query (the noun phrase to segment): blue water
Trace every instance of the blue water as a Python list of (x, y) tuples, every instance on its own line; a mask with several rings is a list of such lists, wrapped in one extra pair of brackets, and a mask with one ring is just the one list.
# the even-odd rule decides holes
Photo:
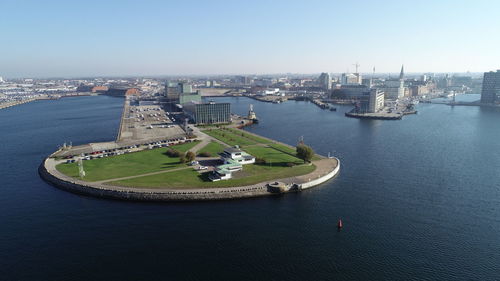
[[(338, 105), (338, 112), (324, 111), (307, 102), (263, 103), (245, 98), (221, 98), (217, 101), (231, 101), (234, 113), (245, 114), (251, 102), (262, 123), (248, 130), (295, 145), (300, 136), (320, 154), (331, 152), (341, 159), (343, 169), (337, 178), (312, 190), (284, 196), (232, 201), (166, 204), (111, 201), (76, 195), (55, 188), (40, 180), (36, 170), (41, 160), (67, 140), (76, 144), (113, 140), (117, 132), (123, 99), (100, 96), (34, 102), (0, 111), (1, 194), (0, 199), (0, 280), (499, 280), (500, 273), (500, 109), (423, 104), (418, 105), (418, 115), (407, 116), (401, 121), (352, 120), (342, 115), (351, 107)], [(345, 228), (339, 233), (335, 225), (341, 217)]]

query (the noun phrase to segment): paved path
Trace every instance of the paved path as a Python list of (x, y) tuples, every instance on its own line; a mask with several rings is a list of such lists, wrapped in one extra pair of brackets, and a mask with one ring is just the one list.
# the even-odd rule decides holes
[(180, 167), (178, 168), (177, 168), (165, 170), (154, 172), (137, 175), (118, 178), (109, 179), (100, 181), (94, 181), (93, 183), (99, 184), (116, 181), (131, 179), (141, 177), (159, 174), (171, 172), (181, 170), (189, 169), (189, 168), (193, 169), (193, 167)]

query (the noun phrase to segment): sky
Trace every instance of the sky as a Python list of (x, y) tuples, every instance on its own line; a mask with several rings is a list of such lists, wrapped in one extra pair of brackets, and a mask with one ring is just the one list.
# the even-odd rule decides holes
[(353, 64), (360, 62), (359, 72), (371, 72), (374, 66), (377, 72), (398, 72), (404, 63), (406, 72), (482, 72), (500, 69), (500, 1), (471, 0), (395, 1), (304, 0), (200, 1), (189, 0), (163, 1), (142, 0), (138, 1), (109, 1), (0, 0), (0, 75), (7, 78), (32, 77), (135, 76), (174, 75), (251, 74), (343, 72), (356, 70)]

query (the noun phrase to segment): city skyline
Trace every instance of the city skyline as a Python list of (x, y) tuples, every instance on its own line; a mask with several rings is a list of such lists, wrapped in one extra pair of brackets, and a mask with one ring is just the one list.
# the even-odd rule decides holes
[(500, 4), (487, 1), (441, 1), (437, 3), (426, 1), (408, 4), (401, 1), (385, 1), (374, 4), (367, 1), (352, 3), (337, 1), (309, 1), (305, 3), (297, 1), (254, 2), (250, 5), (225, 1), (176, 3), (120, 1), (67, 3), (63, 1), (51, 1), (40, 3), (33, 1), (5, 1), (2, 6), (6, 12), (0, 21), (3, 36), (8, 42), (0, 47), (0, 76), (7, 78), (35, 77), (142, 76), (262, 74), (294, 73), (309, 74), (324, 72), (332, 73), (355, 72), (355, 63), (360, 62), (360, 73), (370, 73), (375, 66), (377, 73), (397, 73), (402, 63), (408, 73), (439, 72), (447, 73), (484, 72), (499, 69), (500, 54), (495, 49), (500, 43), (500, 39), (491, 35), (500, 22), (494, 14)]

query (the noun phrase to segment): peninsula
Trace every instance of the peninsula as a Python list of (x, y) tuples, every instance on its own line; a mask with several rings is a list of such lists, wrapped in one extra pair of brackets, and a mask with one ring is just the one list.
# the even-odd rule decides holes
[(57, 151), (44, 160), (39, 169), (41, 177), (58, 188), (81, 194), (116, 199), (148, 201), (189, 201), (230, 199), (271, 195), (303, 190), (322, 183), (336, 176), (339, 170), (339, 159), (332, 157), (325, 157), (311, 154), (309, 159), (298, 156), (295, 147), (242, 130), (242, 126), (251, 124), (252, 120), (234, 115), (231, 122), (223, 125), (213, 125), (197, 126), (182, 124), (180, 113), (165, 111), (163, 106), (155, 105), (140, 105), (126, 98), (117, 139), (113, 142), (97, 143), (76, 146), (64, 145)]

